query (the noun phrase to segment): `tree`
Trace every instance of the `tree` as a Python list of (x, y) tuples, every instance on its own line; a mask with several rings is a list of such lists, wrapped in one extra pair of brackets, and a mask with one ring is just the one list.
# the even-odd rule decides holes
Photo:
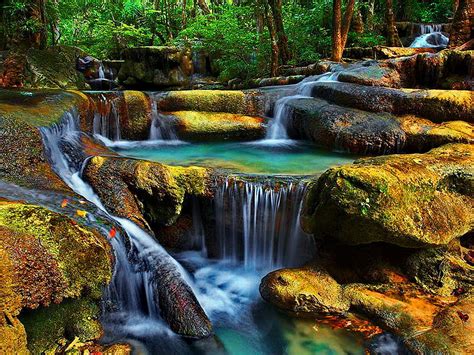
[(343, 53), (346, 43), (349, 30), (353, 15), (355, 0), (349, 0), (344, 13), (344, 16), (342, 16), (342, 0), (333, 0), (333, 18), (332, 41), (332, 55), (331, 59), (334, 61), (341, 62)]
[(451, 28), (450, 38), (449, 39), (449, 48), (452, 48), (460, 46), (472, 39), (474, 34), (472, 33), (471, 26), (471, 21), (474, 21), (474, 10), (469, 4), (472, 0), (459, 0)]
[(274, 25), (274, 21), (271, 10), (269, 12), (268, 3), (264, 0), (264, 13), (267, 27), (269, 32), (271, 47), (271, 76), (274, 77), (278, 75), (279, 59), (280, 55), (279, 54), (279, 48), (277, 38), (276, 30)]
[(386, 23), (386, 27), (387, 45), (394, 47), (401, 47), (402, 45), (398, 33), (395, 22), (395, 18), (393, 10), (393, 0), (386, 0), (386, 8), (385, 15)]
[(283, 23), (282, 12), (282, 0), (268, 0), (269, 5), (271, 10), (274, 23), (275, 30), (278, 38), (278, 43), (280, 59), (282, 64), (286, 64), (290, 59), (290, 55), (288, 45), (288, 38), (286, 35)]

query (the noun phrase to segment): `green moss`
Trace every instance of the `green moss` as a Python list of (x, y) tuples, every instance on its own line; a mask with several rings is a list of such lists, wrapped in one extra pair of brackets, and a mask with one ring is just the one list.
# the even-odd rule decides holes
[(17, 231), (30, 234), (40, 239), (42, 244), (55, 259), (63, 276), (67, 283), (64, 297), (79, 297), (86, 289), (94, 298), (100, 298), (102, 293), (101, 287), (110, 281), (112, 270), (111, 250), (109, 245), (99, 233), (88, 230), (67, 217), (38, 206), (17, 204), (18, 203), (1, 203), (0, 208), (0, 224)]
[(64, 345), (64, 340), (70, 342), (77, 336), (81, 342), (96, 340), (103, 334), (98, 319), (100, 313), (100, 309), (96, 301), (86, 298), (74, 300), (66, 300), (59, 304), (55, 304), (48, 307), (35, 310), (22, 312), (19, 318), (25, 327), (27, 334), (27, 345), (32, 354), (40, 354), (44, 352), (53, 351), (57, 349), (59, 345)]

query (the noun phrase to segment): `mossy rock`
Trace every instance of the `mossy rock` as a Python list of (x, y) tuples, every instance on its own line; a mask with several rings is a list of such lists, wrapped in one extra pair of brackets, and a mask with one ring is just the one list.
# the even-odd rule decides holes
[(76, 70), (76, 59), (79, 57), (85, 57), (86, 55), (83, 51), (76, 47), (60, 46), (55, 46), (44, 49), (29, 49), (26, 54), (27, 65), (26, 70), (26, 81), (23, 87), (30, 88), (48, 88), (71, 89), (87, 89), (88, 87), (83, 74)]
[(330, 169), (311, 185), (305, 197), (302, 215), (302, 224), (304, 229), (318, 237), (350, 244), (362, 244), (380, 241), (406, 247), (422, 247), (447, 245), (450, 241), (467, 233), (474, 227), (474, 198), (472, 184), (473, 179), (474, 145), (453, 144), (434, 149), (425, 154), (395, 155), (359, 160), (353, 164)]
[(215, 90), (193, 90), (189, 91), (171, 91), (159, 101), (159, 109), (166, 112), (185, 111), (220, 112), (248, 115), (264, 115), (265, 111), (264, 104), (262, 101), (262, 95), (257, 91), (237, 91)]
[(95, 157), (89, 160), (84, 170), (84, 176), (98, 194), (104, 204), (112, 213), (134, 221), (144, 228), (150, 230), (149, 224), (163, 226), (168, 226), (174, 223), (180, 214), (186, 197), (209, 195), (210, 173), (207, 169), (196, 167), (167, 166), (162, 164), (133, 159), (108, 157)]
[(263, 278), (260, 285), (260, 293), (265, 300), (273, 304), (279, 308), (292, 314), (302, 316), (328, 314), (339, 314), (348, 311), (350, 303), (343, 295), (343, 288), (325, 271), (316, 267), (307, 266), (307, 267), (296, 269), (282, 269), (270, 273)]
[(263, 137), (265, 133), (265, 129), (263, 125), (263, 119), (259, 117), (241, 115), (237, 114), (209, 112), (189, 111), (180, 111), (170, 113), (177, 119), (177, 128), (178, 134), (181, 139), (198, 141), (209, 140), (255, 140)]
[(410, 114), (422, 117), (437, 123), (447, 121), (454, 121), (459, 120), (474, 123), (474, 92), (466, 90), (430, 90), (408, 89), (399, 89), (371, 86), (366, 86), (349, 83), (326, 83), (322, 82), (315, 84), (312, 90), (312, 95), (340, 105), (356, 108), (367, 111), (378, 112), (387, 112), (402, 115)]

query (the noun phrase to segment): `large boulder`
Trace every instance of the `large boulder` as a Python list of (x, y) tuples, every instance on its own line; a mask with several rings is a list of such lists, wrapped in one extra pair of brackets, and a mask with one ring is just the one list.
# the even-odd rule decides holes
[[(3, 269), (0, 288), (5, 296), (0, 299), (0, 333), (7, 336), (0, 338), (0, 350), (20, 352), (25, 351), (26, 334), (28, 338), (28, 349), (33, 353), (41, 353), (56, 349), (59, 341), (65, 338), (72, 342), (76, 336), (82, 342), (98, 339), (103, 334), (98, 319), (100, 312), (99, 302), (102, 296), (102, 288), (111, 280), (113, 265), (113, 254), (110, 246), (103, 236), (66, 216), (38, 206), (8, 201), (0, 201), (0, 268)], [(17, 318), (22, 310), (20, 322)], [(56, 310), (62, 310), (56, 317)]]
[(118, 157), (97, 157), (90, 158), (84, 170), (84, 177), (98, 194), (101, 200), (110, 212), (138, 223), (142, 227), (150, 230), (149, 225), (156, 226), (168, 226), (174, 223), (180, 215), (186, 197), (197, 196), (207, 196), (210, 174), (207, 169), (196, 167), (188, 167), (168, 166), (158, 163)]
[(308, 139), (321, 146), (331, 149), (341, 150), (359, 154), (385, 154), (401, 152), (422, 152), (447, 143), (470, 143), (474, 141), (473, 126), (468, 123), (460, 121), (438, 124), (412, 116), (398, 116), (388, 113), (380, 113), (368, 112), (328, 103), (326, 100), (307, 98), (295, 98), (285, 103), (289, 107), (290, 117), (288, 124), (289, 133), (295, 137)]
[(3, 87), (9, 87), (38, 88), (81, 89), (85, 89), (89, 88), (82, 73), (76, 70), (76, 58), (87, 56), (80, 48), (65, 46), (53, 46), (46, 49), (39, 49), (31, 48), (25, 52), (17, 52), (11, 51), (4, 64), (3, 81)]
[(381, 241), (405, 247), (421, 247), (446, 245), (453, 239), (461, 236), (472, 230), (474, 223), (473, 169), (474, 145), (453, 144), (434, 149), (425, 154), (395, 155), (358, 160), (354, 164), (330, 169), (312, 184), (305, 198), (302, 214), (302, 224), (304, 229), (320, 238), (335, 239), (348, 244), (361, 244)]
[(193, 72), (191, 54), (189, 50), (175, 47), (157, 46), (143, 47), (129, 48), (123, 51), (122, 56), (124, 60), (120, 67), (118, 77), (121, 82), (128, 87), (140, 86), (158, 88), (164, 88), (176, 86), (185, 86), (189, 84), (190, 77)]
[(349, 83), (341, 83), (321, 82), (314, 85), (312, 89), (312, 96), (319, 97), (334, 103), (367, 111), (378, 112), (387, 112), (400, 115), (409, 114), (416, 115), (430, 120), (434, 122), (461, 120), (474, 123), (474, 92), (466, 90), (433, 90), (399, 89), (370, 86), (365, 86)]

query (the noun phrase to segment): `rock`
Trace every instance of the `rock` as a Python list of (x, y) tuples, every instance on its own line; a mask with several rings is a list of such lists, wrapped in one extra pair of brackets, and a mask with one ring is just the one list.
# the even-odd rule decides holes
[(297, 138), (309, 139), (318, 145), (326, 148), (346, 151), (358, 154), (385, 154), (401, 152), (424, 152), (447, 143), (469, 143), (474, 142), (473, 125), (460, 121), (437, 124), (412, 116), (397, 116), (387, 113), (373, 113), (331, 104), (324, 100), (307, 98), (298, 98), (287, 101), (287, 105), (290, 109), (288, 127), (290, 135)]
[(265, 135), (265, 129), (263, 125), (263, 119), (259, 117), (248, 116), (237, 114), (208, 112), (186, 111), (179, 111), (170, 113), (176, 120), (178, 135), (181, 139), (198, 141), (209, 140), (255, 140), (261, 138)]
[(368, 58), (375, 59), (374, 51), (372, 47), (367, 48), (361, 47), (347, 47), (346, 49), (345, 47), (343, 54), (343, 58), (358, 59), (366, 59)]
[(130, 219), (146, 229), (150, 230), (150, 226), (168, 226), (174, 223), (181, 213), (185, 198), (189, 196), (204, 196), (208, 194), (209, 173), (207, 169), (196, 167), (183, 167), (167, 166), (159, 163), (116, 157), (94, 157), (88, 161), (84, 171), (84, 177), (96, 191), (103, 203), (110, 212), (121, 217)]
[(118, 75), (119, 80), (126, 86), (130, 87), (137, 86), (142, 86), (157, 88), (163, 88), (177, 86), (185, 86), (189, 84), (190, 76), (193, 71), (191, 58), (191, 54), (188, 50), (175, 47), (155, 46), (141, 47), (129, 48), (123, 51), (122, 55), (124, 62), (121, 66)]
[(377, 64), (374, 65), (364, 66), (354, 69), (340, 72), (338, 79), (339, 81), (353, 83), (362, 85), (373, 86), (377, 86), (390, 87), (397, 88), (401, 86), (401, 82), (399, 73), (395, 70), (387, 67), (383, 67)]
[(70, 92), (50, 91), (46, 90), (38, 91), (18, 91), (2, 90), (0, 94), (0, 139), (2, 143), (0, 147), (0, 179), (26, 187), (32, 188), (54, 190), (69, 194), (72, 192), (65, 184), (53, 171), (47, 159), (42, 140), (38, 127), (43, 126), (48, 126), (59, 123), (65, 112), (76, 107), (88, 107), (88, 99), (83, 95)]
[(305, 66), (300, 67), (288, 66), (282, 66), (280, 69), (281, 74), (285, 76), (300, 75), (306, 75), (304, 76), (313, 75), (317, 75), (325, 73), (330, 71), (331, 67), (339, 64), (340, 63), (329, 61), (321, 61)]
[(283, 269), (271, 272), (262, 279), (260, 286), (260, 293), (264, 299), (281, 309), (295, 315), (310, 314), (314, 315), (327, 314), (339, 314), (348, 311), (350, 305), (347, 299), (343, 295), (343, 289), (332, 277), (323, 270), (307, 267), (298, 269)]
[[(15, 346), (15, 351), (21, 351), (26, 344), (26, 333), (28, 336), (28, 349), (33, 353), (41, 353), (54, 349), (57, 339), (77, 336), (81, 341), (96, 340), (103, 334), (98, 319), (100, 312), (98, 304), (102, 296), (102, 288), (111, 280), (113, 265), (113, 254), (110, 246), (104, 237), (67, 217), (42, 207), (3, 200), (0, 204), (0, 267), (5, 272), (0, 280), (0, 290), (6, 294), (0, 300), (1, 315), (10, 318), (6, 323), (0, 321), (0, 334), (6, 334), (0, 341), (0, 348)], [(17, 317), (21, 310), (20, 322)], [(56, 310), (63, 310), (58, 315)]]
[(465, 234), (472, 229), (474, 221), (474, 199), (472, 194), (473, 158), (474, 145), (453, 144), (434, 149), (425, 154), (397, 155), (357, 160), (354, 164), (331, 169), (325, 172), (311, 187), (305, 198), (302, 214), (302, 224), (304, 229), (320, 238), (335, 239), (348, 244), (361, 244), (381, 241), (405, 247), (421, 247), (446, 245), (452, 240)]
[(432, 48), (422, 48), (400, 47), (393, 47), (377, 46), (373, 48), (375, 58), (380, 59), (384, 59), (401, 57), (405, 57), (415, 55), (421, 53), (436, 53), (436, 50)]
[(17, 53), (12, 52), (5, 62), (3, 84), (4, 88), (13, 86), (26, 88), (87, 89), (88, 86), (82, 73), (76, 70), (76, 58), (87, 56), (80, 48), (65, 46), (53, 46), (43, 50), (32, 48), (25, 52)]
[(263, 116), (265, 112), (265, 105), (263, 96), (260, 92), (255, 90), (243, 91), (209, 90), (193, 90), (191, 91), (170, 91), (159, 101), (158, 106), (161, 111), (169, 112), (182, 111), (222, 112), (247, 115)]
[(341, 83), (321, 82), (313, 85), (312, 96), (319, 97), (339, 105), (356, 108), (367, 111), (378, 112), (387, 112), (399, 115), (410, 114), (426, 118), (434, 122), (461, 120), (474, 123), (474, 92), (465, 90), (427, 90), (399, 89), (363, 86), (349, 83)]

